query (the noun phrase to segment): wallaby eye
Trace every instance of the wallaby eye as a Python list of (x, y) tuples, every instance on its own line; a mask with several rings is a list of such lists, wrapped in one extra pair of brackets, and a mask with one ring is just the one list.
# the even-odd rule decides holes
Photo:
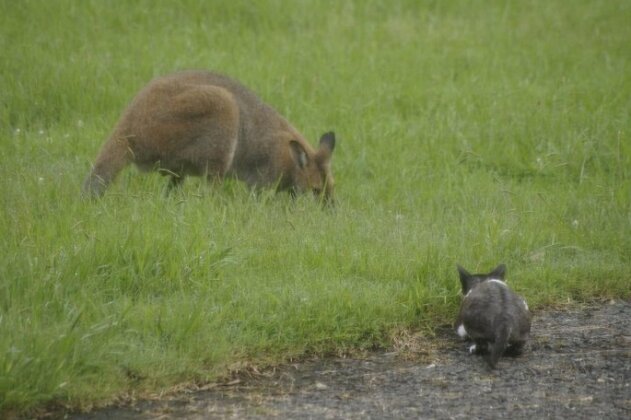
[(321, 195), (322, 191), (321, 188), (316, 187), (312, 189), (312, 190), (315, 196), (316, 195)]

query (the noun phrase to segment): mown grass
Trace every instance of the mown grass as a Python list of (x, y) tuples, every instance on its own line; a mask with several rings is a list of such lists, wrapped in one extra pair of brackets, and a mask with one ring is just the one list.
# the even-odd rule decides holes
[[(79, 2), (63, 1), (0, 2), (0, 191), (2, 198), (0, 270), (0, 413), (22, 413), (53, 401), (79, 407), (123, 394), (157, 390), (182, 382), (212, 380), (243, 363), (263, 364), (306, 355), (388, 346), (392, 331), (407, 328), (429, 331), (452, 320), (459, 300), (456, 262), (474, 270), (488, 270), (501, 261), (508, 265), (510, 281), (535, 310), (569, 301), (630, 297), (631, 213), (631, 43), (631, 8), (628, 2), (563, 1), (493, 2), (283, 1)], [(338, 202), (335, 212), (323, 211), (307, 197), (296, 201), (270, 192), (254, 193), (234, 182), (213, 188), (191, 179), (177, 195), (163, 196), (165, 179), (128, 169), (100, 202), (80, 201), (80, 185), (101, 145), (127, 102), (151, 77), (184, 68), (209, 68), (229, 74), (253, 88), (313, 140), (332, 128), (339, 138), (334, 160)]]

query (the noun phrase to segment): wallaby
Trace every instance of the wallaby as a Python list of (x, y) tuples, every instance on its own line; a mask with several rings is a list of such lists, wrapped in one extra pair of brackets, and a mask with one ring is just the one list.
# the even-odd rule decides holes
[(336, 137), (332, 131), (321, 136), (319, 150), (314, 150), (299, 132), (270, 106), (264, 103), (251, 91), (236, 81), (223, 75), (202, 71), (184, 71), (155, 79), (139, 92), (123, 114), (99, 154), (94, 165), (83, 186), (84, 195), (95, 197), (101, 196), (120, 171), (132, 162), (143, 171), (156, 170), (171, 177), (168, 190), (180, 184), (187, 175), (205, 177), (209, 180), (220, 180), (228, 176), (241, 180), (254, 187), (276, 186), (278, 190), (289, 190), (292, 194), (310, 191), (328, 202), (332, 202), (334, 185), (330, 164)]
[(458, 264), (458, 270), (464, 296), (456, 323), (457, 334), (464, 339), (469, 338), (475, 342), (469, 349), (470, 353), (486, 354), (486, 361), (491, 368), (495, 368), (499, 358), (506, 352), (515, 355), (520, 354), (529, 336), (531, 324), (531, 315), (525, 300), (509, 289), (505, 282), (506, 265), (501, 264), (488, 274), (471, 274)]

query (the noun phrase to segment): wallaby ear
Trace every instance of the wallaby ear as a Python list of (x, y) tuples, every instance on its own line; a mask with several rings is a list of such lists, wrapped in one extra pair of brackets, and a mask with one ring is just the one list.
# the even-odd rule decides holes
[(465, 295), (469, 288), (468, 280), (472, 277), (470, 273), (460, 265), (456, 265), (459, 273), (462, 289), (463, 295), (464, 293)]
[(291, 152), (295, 162), (301, 169), (305, 168), (308, 162), (308, 157), (306, 152), (303, 146), (299, 142), (295, 140), (291, 140), (289, 143)]
[(320, 148), (321, 150), (325, 150), (330, 154), (332, 153), (335, 147), (335, 133), (333, 132), (328, 132), (324, 134), (323, 134), (320, 139)]
[(504, 281), (505, 276), (506, 272), (506, 266), (503, 264), (499, 264), (489, 275), (490, 277), (498, 279)]

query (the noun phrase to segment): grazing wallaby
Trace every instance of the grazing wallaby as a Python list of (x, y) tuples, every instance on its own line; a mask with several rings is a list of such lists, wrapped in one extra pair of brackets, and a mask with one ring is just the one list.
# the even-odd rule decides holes
[(525, 300), (509, 289), (505, 282), (506, 265), (501, 264), (488, 274), (471, 274), (458, 264), (458, 269), (464, 297), (456, 324), (456, 330), (459, 337), (472, 339), (475, 343), (468, 349), (472, 353), (486, 353), (486, 360), (491, 368), (495, 368), (499, 357), (507, 351), (515, 355), (520, 353), (529, 336), (531, 323), (531, 316)]
[(84, 196), (100, 196), (123, 168), (132, 162), (142, 171), (155, 170), (170, 176), (169, 190), (181, 183), (187, 175), (206, 177), (210, 180), (218, 180), (231, 175), (251, 186), (275, 186), (280, 190), (289, 190), (292, 194), (311, 191), (328, 203), (332, 200), (334, 184), (330, 163), (336, 137), (332, 131), (321, 136), (319, 150), (314, 150), (298, 131), (271, 107), (264, 103), (250, 90), (226, 76), (202, 71), (185, 71), (155, 79), (140, 91), (123, 114), (98, 156), (92, 170), (83, 184)]

